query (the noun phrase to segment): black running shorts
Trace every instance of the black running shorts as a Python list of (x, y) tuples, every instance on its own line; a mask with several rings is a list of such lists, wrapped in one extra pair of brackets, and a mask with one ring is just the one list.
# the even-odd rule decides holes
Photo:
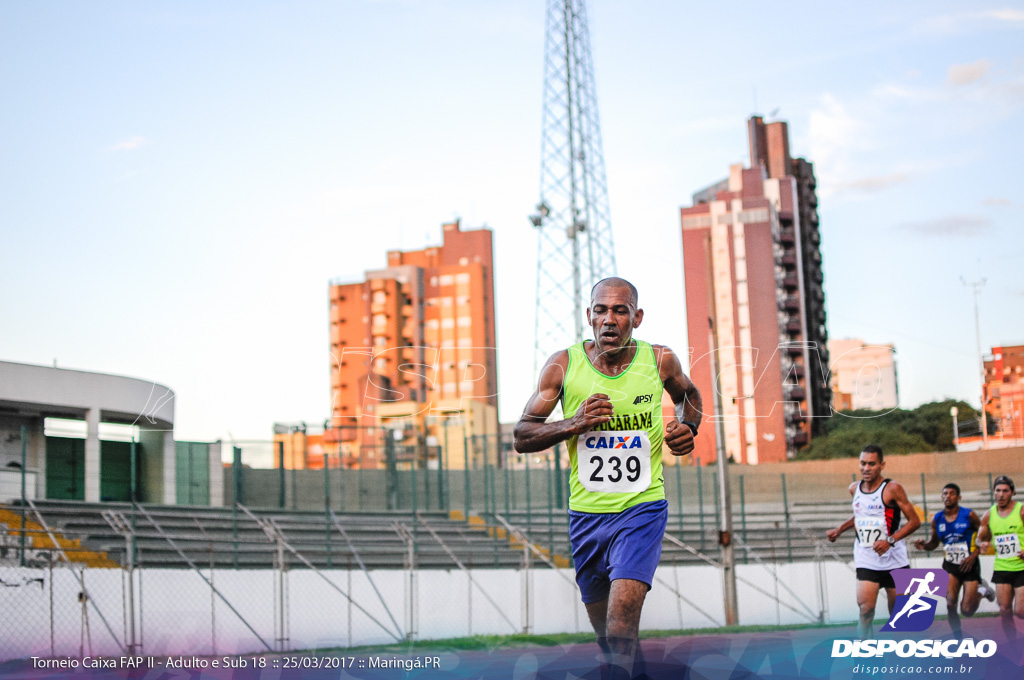
[[(864, 568), (856, 568), (857, 581), (867, 581), (877, 583), (883, 588), (895, 588), (895, 583), (889, 570), (875, 570)], [(908, 565), (899, 568), (910, 568)]]

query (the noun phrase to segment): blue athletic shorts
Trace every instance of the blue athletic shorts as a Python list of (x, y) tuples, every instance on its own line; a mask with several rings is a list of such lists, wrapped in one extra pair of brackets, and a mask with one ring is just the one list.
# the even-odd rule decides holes
[(666, 499), (635, 505), (620, 513), (587, 513), (569, 510), (569, 529), (577, 580), (582, 596), (582, 601), (587, 604), (607, 599), (612, 580), (625, 578), (644, 582), (650, 588), (661, 553), (663, 537), (668, 517), (668, 505)]

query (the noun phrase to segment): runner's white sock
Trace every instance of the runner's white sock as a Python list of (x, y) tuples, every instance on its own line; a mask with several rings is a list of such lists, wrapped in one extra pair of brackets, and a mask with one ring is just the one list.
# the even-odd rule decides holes
[(994, 590), (990, 584), (982, 578), (979, 585), (979, 591), (984, 598), (990, 601), (994, 601), (995, 594)]

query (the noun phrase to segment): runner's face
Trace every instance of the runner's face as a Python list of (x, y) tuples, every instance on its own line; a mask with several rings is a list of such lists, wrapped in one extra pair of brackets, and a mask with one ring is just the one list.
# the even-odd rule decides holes
[(993, 493), (998, 507), (1004, 509), (1010, 505), (1014, 492), (1007, 484), (999, 484), (994, 487)]
[(959, 503), (960, 497), (954, 489), (948, 488), (942, 490), (942, 498), (945, 508), (950, 509), (956, 508)]
[(603, 285), (596, 290), (590, 306), (587, 310), (587, 317), (593, 331), (595, 340), (601, 352), (615, 351), (630, 344), (632, 330), (640, 325), (643, 314), (642, 310), (638, 309), (629, 289), (625, 286)]
[(878, 461), (878, 454), (871, 452), (862, 452), (860, 456), (860, 470), (864, 481), (870, 484), (878, 480), (881, 474), (884, 464)]

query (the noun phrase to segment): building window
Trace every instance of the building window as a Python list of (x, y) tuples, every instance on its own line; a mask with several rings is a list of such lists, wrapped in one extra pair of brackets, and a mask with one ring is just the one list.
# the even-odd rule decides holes
[(768, 222), (769, 220), (769, 213), (767, 208), (759, 208), (755, 209), (742, 211), (738, 214), (738, 221), (745, 224)]
[(703, 228), (710, 227), (712, 222), (711, 216), (708, 213), (703, 215), (689, 216), (684, 217), (682, 221), (682, 225), (684, 229)]

